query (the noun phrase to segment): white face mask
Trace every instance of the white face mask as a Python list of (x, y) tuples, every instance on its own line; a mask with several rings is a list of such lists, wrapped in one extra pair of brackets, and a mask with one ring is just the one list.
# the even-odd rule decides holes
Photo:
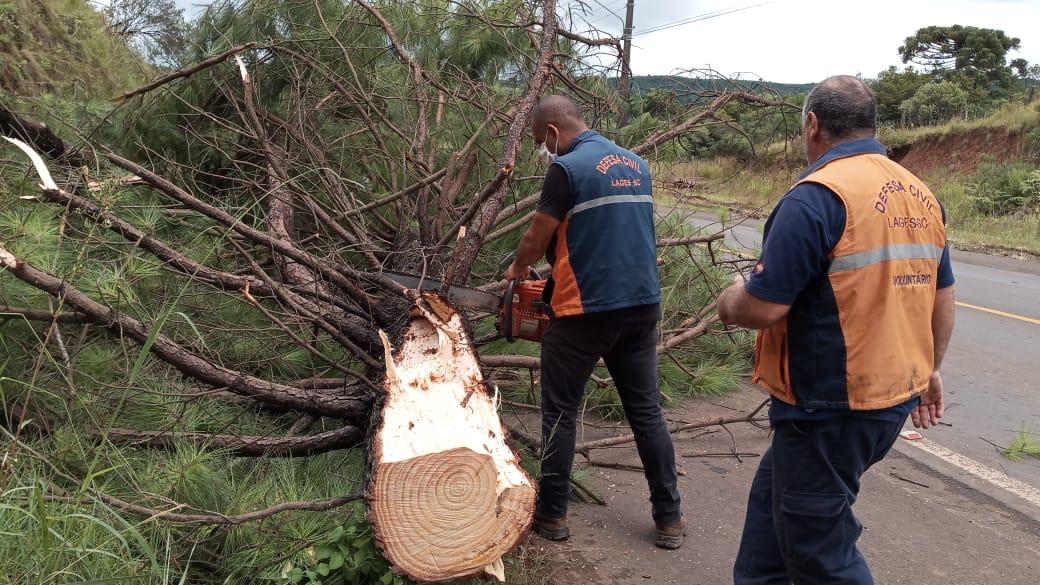
[(540, 160), (546, 165), (551, 165), (558, 158), (558, 151), (559, 135), (557, 134), (554, 148), (555, 152), (550, 151), (544, 141), (537, 146), (536, 153)]
[(558, 155), (555, 153), (550, 152), (545, 142), (541, 142), (538, 146), (536, 153), (543, 164), (547, 165), (551, 165), (556, 159)]

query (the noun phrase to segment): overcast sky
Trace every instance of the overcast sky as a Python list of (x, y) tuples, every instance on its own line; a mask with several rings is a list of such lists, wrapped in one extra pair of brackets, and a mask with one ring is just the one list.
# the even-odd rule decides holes
[[(641, 31), (712, 12), (746, 7), (764, 0), (635, 0), (632, 70), (636, 74), (665, 74), (708, 65), (725, 74), (783, 82), (813, 82), (834, 74), (849, 73), (871, 77), (891, 65), (900, 65), (897, 49), (907, 37), (923, 26), (960, 24), (1004, 30), (1009, 36), (1021, 38), (1021, 51), (1010, 53), (1011, 58), (1022, 57), (1033, 63), (1040, 63), (1040, 0), (778, 0), (730, 14), (642, 35)], [(584, 0), (589, 7), (588, 22), (601, 29), (621, 36), (626, 0)], [(199, 0), (176, 0), (185, 8), (207, 3)], [(576, 0), (560, 0), (560, 6), (576, 6)]]

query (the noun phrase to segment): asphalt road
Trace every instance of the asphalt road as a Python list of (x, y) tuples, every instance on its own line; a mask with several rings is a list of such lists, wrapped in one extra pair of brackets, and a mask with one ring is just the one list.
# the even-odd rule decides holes
[[(532, 537), (529, 547), (558, 555), (560, 568), (555, 583), (719, 585), (732, 582), (731, 569), (739, 545), (749, 487), (762, 454), (772, 440), (768, 432), (745, 423), (729, 424), (728, 431), (679, 433), (674, 438), (680, 475), (678, 483), (689, 528), (686, 544), (677, 551), (663, 551), (654, 547), (646, 483), (640, 472), (602, 467), (586, 468), (586, 484), (601, 494), (607, 506), (572, 504), (568, 513), (573, 538), (563, 545)], [(980, 492), (895, 451), (866, 473), (854, 511), (865, 527), (859, 544), (879, 585), (1035, 585), (1040, 582), (1040, 522), (1031, 521)], [(666, 416), (676, 422), (748, 415), (764, 399), (760, 392), (743, 387), (726, 396), (688, 400), (668, 410)], [(639, 465), (634, 446), (596, 451), (595, 460), (602, 464)], [(600, 422), (582, 427), (585, 440), (594, 440), (629, 431), (624, 422), (614, 426)], [(525, 425), (537, 428), (537, 415), (525, 412)], [(730, 455), (734, 449), (742, 453), (740, 460)]]
[[(923, 432), (927, 439), (950, 451), (1040, 490), (1040, 459), (1026, 459), (1019, 462), (1008, 461), (993, 444), (1008, 445), (1019, 430), (1032, 430), (1040, 441), (1040, 263), (955, 251), (953, 255), (957, 303), (955, 331), (943, 367), (947, 400), (946, 425)], [(735, 227), (724, 243), (732, 249), (753, 253), (761, 244), (761, 222), (749, 222)], [(714, 217), (698, 214), (687, 219), (688, 223), (709, 233), (720, 228)], [(1034, 507), (1040, 506), (1036, 491), (1032, 494)], [(959, 464), (958, 473), (972, 473)]]

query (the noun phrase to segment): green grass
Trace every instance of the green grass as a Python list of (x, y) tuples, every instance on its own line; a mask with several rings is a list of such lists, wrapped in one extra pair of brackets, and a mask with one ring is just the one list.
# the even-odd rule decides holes
[(926, 176), (925, 180), (947, 211), (948, 237), (956, 248), (973, 249), (1001, 248), (1033, 254), (1040, 254), (1040, 211), (1022, 212), (996, 216), (980, 213), (973, 205), (971, 187), (974, 177), (938, 172)]
[(660, 205), (674, 207), (695, 206), (726, 207), (736, 203), (750, 210), (763, 209), (768, 213), (768, 208), (788, 190), (797, 174), (793, 167), (786, 170), (781, 167), (757, 170), (748, 168), (732, 159), (696, 160), (678, 163), (654, 165), (655, 197)]
[(111, 98), (152, 75), (152, 68), (130, 50), (124, 41), (107, 33), (101, 14), (92, 8), (86, 0), (1, 0), (0, 5), (0, 87), (12, 94), (26, 96), (53, 94), (76, 100), (103, 99)]
[(882, 142), (889, 146), (898, 146), (914, 142), (922, 139), (956, 133), (966, 132), (971, 130), (995, 128), (1010, 131), (1022, 131), (1034, 128), (1040, 127), (1040, 101), (1035, 101), (1030, 104), (1008, 104), (997, 110), (988, 116), (970, 121), (952, 121), (943, 125), (910, 129), (882, 129), (880, 136)]

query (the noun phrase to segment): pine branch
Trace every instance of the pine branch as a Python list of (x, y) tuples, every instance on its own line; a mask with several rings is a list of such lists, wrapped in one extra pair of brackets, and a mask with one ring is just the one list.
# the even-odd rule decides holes
[(355, 426), (345, 426), (339, 429), (307, 436), (293, 436), (283, 437), (226, 435), (190, 432), (148, 431), (115, 428), (90, 431), (89, 435), (96, 439), (104, 438), (115, 443), (136, 447), (168, 450), (175, 448), (178, 443), (187, 443), (213, 450), (226, 450), (237, 457), (294, 457), (307, 456), (334, 450), (350, 448), (364, 442), (366, 431)]
[(151, 341), (150, 350), (157, 357), (186, 375), (215, 387), (226, 387), (230, 392), (251, 398), (261, 403), (325, 415), (356, 419), (367, 414), (370, 404), (366, 397), (358, 395), (337, 396), (263, 380), (247, 374), (216, 365), (204, 358), (188, 351), (161, 333), (152, 337), (150, 327), (130, 316), (95, 301), (64, 280), (41, 270), (16, 257), (0, 245), (0, 265), (21, 281), (51, 295), (82, 314), (92, 322), (119, 336), (126, 336), (143, 345)]
[(506, 180), (512, 175), (521, 141), (536, 103), (553, 74), (550, 64), (555, 55), (556, 26), (556, 0), (542, 0), (542, 10), (544, 23), (538, 60), (524, 96), (516, 108), (501, 150), (499, 170), (491, 186), (490, 193), (474, 219), (476, 226), (468, 231), (464, 240), (456, 246), (444, 278), (445, 287), (466, 280), (488, 233), (493, 228), (508, 189)]
[(305, 265), (315, 272), (328, 279), (347, 294), (360, 306), (371, 312), (378, 322), (385, 325), (393, 320), (380, 305), (357, 285), (363, 277), (369, 281), (380, 285), (386, 290), (404, 293), (404, 289), (388, 279), (369, 274), (363, 275), (352, 268), (341, 264), (334, 264), (325, 259), (317, 258), (293, 245), (247, 225), (225, 211), (202, 201), (163, 177), (112, 152), (108, 152), (106, 156), (112, 163), (139, 176), (150, 185), (184, 205), (220, 223), (247, 238)]
[[(356, 494), (323, 500), (285, 502), (260, 510), (237, 515), (226, 515), (214, 513), (192, 514), (185, 514), (173, 511), (185, 507), (179, 504), (170, 510), (159, 510), (128, 502), (105, 494), (60, 469), (46, 456), (22, 441), (1, 426), (0, 431), (21, 450), (47, 465), (57, 476), (74, 485), (82, 485), (83, 489), (72, 492), (53, 482), (49, 482), (54, 489), (62, 492), (69, 493), (68, 497), (45, 496), (47, 500), (76, 501), (84, 505), (89, 505), (100, 502), (121, 511), (143, 516), (149, 519), (159, 519), (175, 523), (235, 526), (253, 521), (262, 520), (271, 516), (289, 511), (327, 511), (364, 498), (364, 494)], [(83, 491), (90, 494), (86, 497), (79, 497)]]
[(56, 315), (49, 310), (6, 306), (0, 306), (0, 318), (5, 320), (14, 317), (22, 317), (31, 321), (56, 322), (64, 324), (73, 324), (84, 323), (89, 320), (83, 315), (72, 313), (60, 313)]
[(147, 84), (116, 97), (111, 101), (125, 101), (133, 97), (147, 93), (173, 81), (189, 77), (194, 74), (219, 64), (228, 59), (242, 52), (255, 48), (264, 48), (264, 46), (254, 42), (250, 42), (230, 49), (217, 55), (212, 56), (189, 67), (181, 68), (172, 73), (159, 78)]

